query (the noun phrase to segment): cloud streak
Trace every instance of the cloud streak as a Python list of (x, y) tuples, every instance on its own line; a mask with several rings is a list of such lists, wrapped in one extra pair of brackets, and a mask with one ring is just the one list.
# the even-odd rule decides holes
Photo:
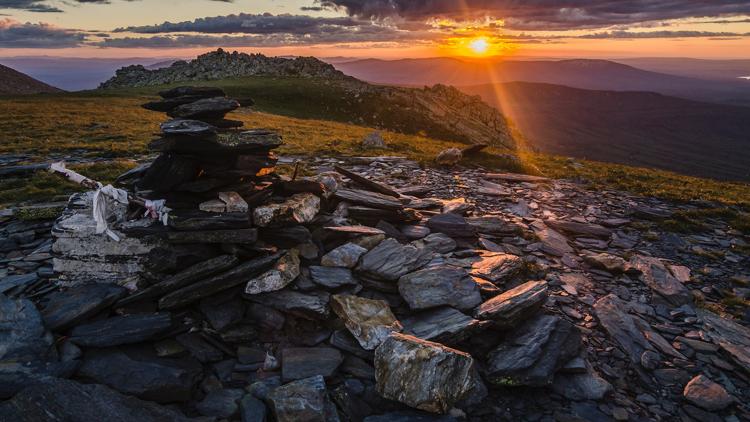
[(56, 27), (45, 23), (21, 23), (12, 19), (0, 19), (0, 48), (64, 48), (81, 46), (88, 37), (84, 32)]
[(562, 30), (602, 28), (614, 25), (632, 24), (651, 21), (704, 17), (721, 17), (750, 15), (750, 3), (746, 0), (724, 0), (716, 1), (694, 0), (673, 0), (655, 1), (633, 0), (421, 0), (316, 0), (322, 7), (345, 11), (348, 15), (365, 18), (380, 19), (397, 17), (410, 21), (422, 21), (426, 19), (438, 17), (463, 21), (489, 16), (505, 20), (505, 28), (519, 30)]

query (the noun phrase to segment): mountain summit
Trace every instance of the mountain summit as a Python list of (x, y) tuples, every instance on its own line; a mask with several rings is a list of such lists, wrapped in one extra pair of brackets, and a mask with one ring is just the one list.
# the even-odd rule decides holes
[(0, 95), (26, 95), (44, 93), (50, 93), (63, 92), (60, 89), (46, 84), (18, 71), (6, 66), (0, 65)]
[(188, 61), (181, 60), (174, 62), (170, 66), (151, 70), (141, 65), (134, 65), (121, 68), (117, 71), (115, 76), (100, 85), (100, 89), (136, 87), (150, 86), (181, 82), (203, 80), (213, 80), (238, 77), (257, 76), (296, 77), (314, 77), (338, 80), (347, 79), (346, 75), (332, 66), (312, 57), (299, 57), (292, 59), (277, 57), (268, 57), (262, 54), (248, 54), (236, 52), (230, 53), (220, 48), (215, 51), (200, 55), (196, 59)]

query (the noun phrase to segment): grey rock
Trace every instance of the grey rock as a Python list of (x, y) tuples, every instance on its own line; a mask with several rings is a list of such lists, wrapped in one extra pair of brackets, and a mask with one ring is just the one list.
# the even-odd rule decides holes
[(482, 384), (473, 359), (469, 354), (447, 347), (441, 344), (425, 341), (412, 336), (394, 333), (377, 348), (375, 353), (376, 387), (379, 394), (386, 398), (397, 401), (418, 409), (435, 413), (445, 413), (457, 403), (464, 399)]
[(428, 227), (434, 232), (446, 234), (451, 237), (474, 237), (476, 234), (475, 228), (468, 223), (464, 217), (453, 213), (446, 213), (434, 216), (429, 219), (427, 223)]
[(347, 268), (319, 266), (309, 266), (311, 280), (312, 279), (314, 283), (326, 288), (334, 289), (349, 285), (356, 285), (357, 283), (352, 274), (351, 270)]
[(268, 256), (254, 259), (243, 263), (227, 271), (214, 276), (207, 279), (196, 282), (166, 295), (159, 300), (159, 307), (162, 309), (173, 309), (185, 306), (211, 295), (231, 288), (239, 285), (261, 274), (274, 264), (280, 257), (279, 253)]
[(442, 265), (434, 267), (426, 268), (401, 277), (398, 282), (399, 292), (411, 309), (416, 310), (446, 305), (462, 310), (470, 309), (482, 302), (479, 287), (464, 269), (446, 265)]
[(489, 353), (488, 359), (487, 378), (493, 383), (504, 386), (544, 386), (552, 383), (555, 372), (577, 355), (581, 347), (581, 335), (577, 328), (570, 323), (556, 316), (548, 315), (541, 315), (526, 322), (505, 336), (499, 346)]
[(224, 97), (214, 97), (201, 99), (190, 103), (181, 105), (168, 112), (169, 117), (189, 119), (217, 119), (222, 118), (227, 113), (239, 108), (240, 104), (235, 100)]
[(201, 415), (220, 418), (224, 419), (228, 419), (235, 415), (239, 412), (239, 401), (246, 395), (243, 389), (220, 389), (208, 393), (203, 400), (196, 404), (196, 409)]
[(299, 276), (300, 272), (300, 264), (299, 251), (296, 249), (292, 249), (287, 252), (275, 263), (273, 267), (262, 274), (248, 281), (245, 287), (245, 293), (251, 295), (280, 290), (287, 286)]
[(127, 290), (119, 286), (107, 284), (84, 284), (62, 291), (54, 293), (49, 296), (49, 300), (41, 311), (46, 326), (53, 331), (62, 330), (96, 314), (127, 294)]
[(710, 411), (719, 411), (729, 406), (733, 403), (733, 399), (722, 386), (716, 383), (702, 374), (695, 377), (687, 383), (684, 389), (683, 394), (686, 400), (700, 407)]
[(611, 294), (598, 300), (594, 305), (594, 312), (600, 323), (607, 332), (620, 346), (630, 357), (631, 362), (636, 363), (640, 363), (642, 354), (648, 350), (653, 352), (653, 348), (642, 332), (640, 327), (646, 324), (637, 316), (627, 313), (628, 305), (613, 294)]
[(188, 365), (171, 359), (155, 358), (147, 358), (137, 359), (117, 349), (92, 349), (86, 352), (83, 362), (78, 372), (78, 376), (106, 385), (122, 393), (136, 396), (146, 400), (160, 402), (188, 401), (190, 398), (195, 384), (201, 371), (198, 365)]
[(703, 322), (703, 329), (708, 335), (712, 342), (716, 344), (738, 365), (748, 372), (750, 372), (750, 329), (738, 323), (707, 311), (702, 311), (698, 313)]
[(284, 312), (300, 317), (308, 319), (324, 319), (328, 318), (330, 311), (329, 307), (330, 295), (324, 292), (314, 292), (302, 293), (294, 291), (284, 290), (258, 295), (253, 295), (250, 299)]
[(255, 224), (260, 227), (269, 227), (290, 224), (302, 224), (310, 222), (316, 216), (320, 209), (320, 198), (310, 193), (299, 193), (292, 196), (282, 203), (275, 203), (263, 205), (255, 208), (253, 212), (253, 220)]
[(335, 267), (354, 268), (363, 254), (367, 253), (367, 249), (352, 243), (348, 243), (330, 251), (321, 258), (321, 265), (328, 267)]
[(266, 422), (267, 418), (267, 408), (263, 402), (249, 394), (247, 394), (239, 401), (240, 411), (240, 417), (242, 422)]
[(496, 284), (503, 283), (520, 273), (525, 266), (524, 261), (518, 256), (510, 254), (489, 253), (484, 255), (477, 261), (472, 263), (471, 274), (492, 282)]
[(457, 343), (465, 340), (487, 325), (472, 318), (455, 309), (448, 307), (442, 307), (428, 310), (427, 310), (403, 319), (404, 332), (424, 340), (444, 343)]
[(449, 415), (437, 415), (419, 412), (407, 412), (391, 412), (379, 415), (368, 416), (367, 418), (363, 419), (363, 422), (457, 422), (459, 420)]
[(545, 224), (557, 230), (575, 235), (586, 236), (590, 236), (602, 238), (609, 238), (612, 234), (611, 230), (600, 225), (596, 224), (575, 222), (575, 221), (549, 220), (545, 221)]
[(74, 381), (48, 378), (30, 385), (10, 400), (0, 404), (0, 422), (29, 422), (52, 421), (83, 422), (97, 421), (120, 422), (164, 422), (168, 421), (181, 422), (193, 421), (174, 409), (164, 407), (152, 402), (140, 400), (133, 397), (121, 394), (103, 385), (95, 384), (82, 384)]
[(344, 322), (348, 330), (357, 340), (362, 347), (367, 350), (373, 350), (393, 332), (401, 331), (402, 326), (393, 314), (387, 302), (379, 300), (368, 299), (350, 295), (333, 295), (331, 302), (331, 306), (334, 311)]
[(377, 209), (394, 210), (400, 210), (404, 208), (403, 204), (395, 197), (376, 192), (354, 189), (343, 189), (339, 188), (334, 194), (337, 199), (355, 204)]
[(158, 313), (156, 314), (138, 314), (117, 316), (78, 326), (73, 329), (70, 336), (70, 340), (79, 346), (96, 347), (108, 347), (126, 344), (137, 343), (151, 339), (156, 335), (168, 329), (172, 326), (170, 313)]
[(316, 347), (312, 348), (287, 348), (282, 351), (282, 378), (285, 382), (307, 378), (318, 375), (325, 377), (329, 377), (334, 374), (343, 361), (343, 357), (337, 349), (326, 347)]
[(657, 258), (635, 255), (630, 262), (631, 266), (642, 273), (641, 278), (646, 285), (672, 305), (677, 306), (687, 304), (692, 302), (692, 297), (690, 291), (675, 277), (672, 274), (666, 266)]
[(450, 237), (442, 233), (434, 233), (427, 236), (420, 241), (415, 243), (423, 245), (425, 249), (435, 253), (443, 254), (451, 252), (457, 248), (457, 242)]
[(583, 373), (559, 373), (555, 375), (552, 386), (555, 392), (570, 400), (600, 400), (613, 389), (611, 384), (604, 379), (597, 373), (592, 368)]
[(35, 282), (39, 279), (38, 275), (34, 272), (26, 274), (14, 275), (0, 278), (0, 295), (12, 289), (16, 288), (20, 286), (27, 286)]
[(426, 249), (421, 249), (411, 245), (402, 245), (394, 239), (389, 238), (381, 242), (362, 257), (358, 270), (373, 277), (389, 281), (393, 281), (397, 280), (402, 276), (423, 266), (429, 262), (432, 252)]
[(250, 229), (218, 230), (184, 231), (173, 231), (167, 232), (166, 237), (167, 241), (172, 244), (212, 243), (219, 244), (225, 243), (232, 244), (242, 244), (249, 245), (254, 244), (257, 240), (257, 229), (252, 228)]
[(300, 421), (319, 422), (339, 422), (339, 417), (335, 405), (330, 401), (324, 380), (322, 376), (317, 376), (306, 379), (295, 381), (277, 388), (269, 394), (268, 401), (275, 417), (278, 422), (296, 422)]
[(363, 139), (362, 143), (362, 147), (366, 149), (375, 149), (386, 148), (386, 144), (384, 139), (379, 131), (376, 131), (369, 134)]
[(414, 225), (408, 225), (407, 226), (403, 226), (400, 230), (403, 235), (407, 238), (411, 240), (416, 240), (421, 239), (427, 236), (431, 233), (430, 229), (424, 226)]
[(536, 221), (530, 225), (535, 234), (542, 243), (542, 251), (551, 255), (561, 257), (566, 254), (574, 253), (573, 248), (568, 243), (567, 238), (563, 235), (545, 225), (542, 221)]
[(482, 303), (476, 310), (474, 315), (477, 319), (484, 320), (492, 320), (499, 326), (503, 328), (510, 328), (523, 321), (537, 312), (546, 301), (548, 297), (548, 290), (547, 283), (543, 281), (530, 281), (515, 288), (509, 290)]

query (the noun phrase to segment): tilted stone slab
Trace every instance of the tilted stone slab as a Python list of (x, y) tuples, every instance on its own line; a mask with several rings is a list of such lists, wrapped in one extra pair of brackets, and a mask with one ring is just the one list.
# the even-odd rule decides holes
[(475, 312), (475, 318), (482, 320), (491, 320), (501, 327), (510, 328), (523, 321), (537, 312), (546, 301), (548, 297), (548, 289), (546, 281), (529, 281), (490, 299), (480, 305)]
[(488, 354), (487, 379), (496, 384), (504, 386), (531, 386), (538, 387), (552, 384), (554, 373), (578, 354), (581, 347), (581, 335), (577, 328), (567, 321), (556, 316), (550, 315), (541, 315), (525, 323), (506, 335), (498, 347)]

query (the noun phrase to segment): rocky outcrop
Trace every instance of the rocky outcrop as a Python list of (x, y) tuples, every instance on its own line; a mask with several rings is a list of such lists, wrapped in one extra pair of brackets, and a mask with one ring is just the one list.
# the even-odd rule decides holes
[(289, 59), (277, 57), (268, 57), (261, 54), (248, 54), (236, 52), (227, 52), (222, 49), (201, 55), (190, 61), (177, 61), (168, 67), (152, 70), (140, 65), (127, 66), (118, 70), (113, 78), (101, 84), (99, 88), (104, 89), (139, 87), (162, 85), (180, 82), (223, 79), (228, 78), (252, 76), (296, 77), (314, 77), (334, 80), (348, 78), (341, 72), (336, 70), (333, 66), (311, 57), (300, 57), (293, 59)]

